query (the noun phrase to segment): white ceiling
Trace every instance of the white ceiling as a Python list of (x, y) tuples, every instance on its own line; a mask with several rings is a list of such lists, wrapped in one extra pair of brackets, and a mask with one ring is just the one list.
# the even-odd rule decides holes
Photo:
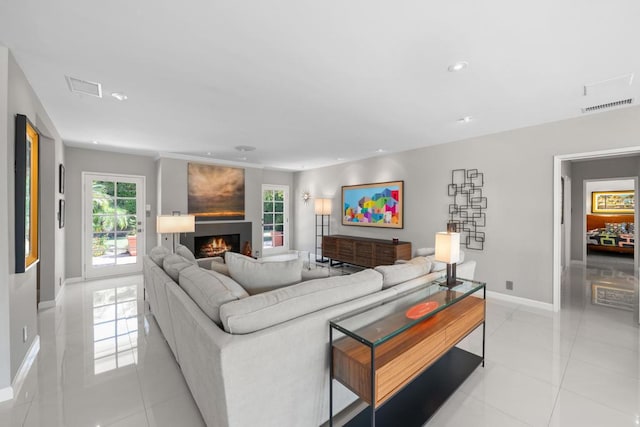
[[(297, 170), (378, 155), (376, 149), (394, 152), (578, 116), (584, 106), (631, 97), (640, 100), (640, 83), (604, 85), (584, 96), (583, 86), (631, 73), (640, 74), (640, 2), (636, 0), (519, 0), (405, 0), (395, 1), (361, 0), (342, 1), (274, 0), (233, 1), (195, 0), (113, 0), (101, 2), (82, 0), (1, 0), (0, 5), (0, 42), (10, 48), (67, 144), (97, 148), (91, 141), (98, 140), (102, 149), (170, 152), (236, 161), (244, 155), (251, 164)], [(105, 95), (102, 99), (70, 93), (64, 75), (102, 83)], [(462, 59), (470, 64), (466, 71), (450, 73), (446, 67)], [(233, 149), (238, 145), (256, 146), (258, 150), (242, 154)], [(125, 92), (130, 99), (121, 103), (110, 96), (112, 92)], [(475, 118), (468, 124), (457, 123), (457, 119), (469, 115)]]

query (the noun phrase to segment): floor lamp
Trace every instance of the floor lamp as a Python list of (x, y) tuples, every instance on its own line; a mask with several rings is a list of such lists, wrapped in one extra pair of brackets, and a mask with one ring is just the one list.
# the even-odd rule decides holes
[(167, 234), (171, 233), (173, 238), (172, 246), (174, 254), (177, 246), (176, 239), (176, 234), (186, 232), (195, 232), (195, 217), (192, 215), (157, 215), (156, 229), (158, 234)]
[[(316, 237), (315, 243), (316, 249), (316, 262), (324, 263), (330, 260), (324, 257), (322, 250), (322, 241), (324, 236), (330, 234), (330, 217), (332, 206), (330, 199), (317, 198), (319, 199), (315, 199), (315, 215)], [(318, 253), (320, 253), (320, 257), (318, 257)]]

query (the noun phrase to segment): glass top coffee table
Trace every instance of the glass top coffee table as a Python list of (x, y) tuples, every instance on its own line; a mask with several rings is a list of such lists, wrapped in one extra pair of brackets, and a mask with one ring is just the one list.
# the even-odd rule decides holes
[[(476, 367), (484, 363), (485, 283), (463, 279), (461, 284), (449, 290), (442, 279), (361, 309), (348, 313), (330, 321), (331, 363), (330, 375), (360, 397), (369, 407), (349, 422), (347, 426), (376, 425), (376, 418), (379, 424), (386, 425), (385, 419), (389, 419), (394, 425), (421, 426)], [(482, 355), (475, 355), (454, 346), (479, 326), (483, 326)], [(330, 384), (330, 425), (333, 425), (333, 380)], [(432, 397), (426, 392), (434, 387), (438, 389)], [(335, 335), (343, 336), (334, 340)], [(450, 393), (442, 392), (450, 389)]]

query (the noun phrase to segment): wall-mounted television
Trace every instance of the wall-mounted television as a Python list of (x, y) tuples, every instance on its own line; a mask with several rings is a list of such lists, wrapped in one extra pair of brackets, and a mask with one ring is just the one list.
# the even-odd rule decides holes
[(403, 195), (404, 181), (391, 181), (387, 182), (347, 186), (342, 186), (342, 225), (346, 225), (372, 227), (393, 228), (399, 229), (403, 228), (403, 214), (404, 210)]

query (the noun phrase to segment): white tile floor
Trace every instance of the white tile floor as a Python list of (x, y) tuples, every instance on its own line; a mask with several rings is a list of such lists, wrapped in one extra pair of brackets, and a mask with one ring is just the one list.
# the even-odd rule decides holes
[[(478, 369), (428, 423), (427, 427), (444, 426), (640, 426), (640, 333), (632, 312), (592, 305), (590, 298), (590, 281), (602, 277), (629, 282), (629, 278), (603, 268), (571, 266), (563, 286), (563, 309), (559, 314), (489, 299), (487, 303), (486, 367)], [(203, 426), (203, 422), (177, 366), (151, 315), (144, 315), (141, 276), (68, 285), (61, 306), (39, 313), (40, 354), (16, 400), (0, 404), (0, 426), (130, 427)], [(478, 330), (461, 345), (475, 351), (480, 350), (481, 336)]]

